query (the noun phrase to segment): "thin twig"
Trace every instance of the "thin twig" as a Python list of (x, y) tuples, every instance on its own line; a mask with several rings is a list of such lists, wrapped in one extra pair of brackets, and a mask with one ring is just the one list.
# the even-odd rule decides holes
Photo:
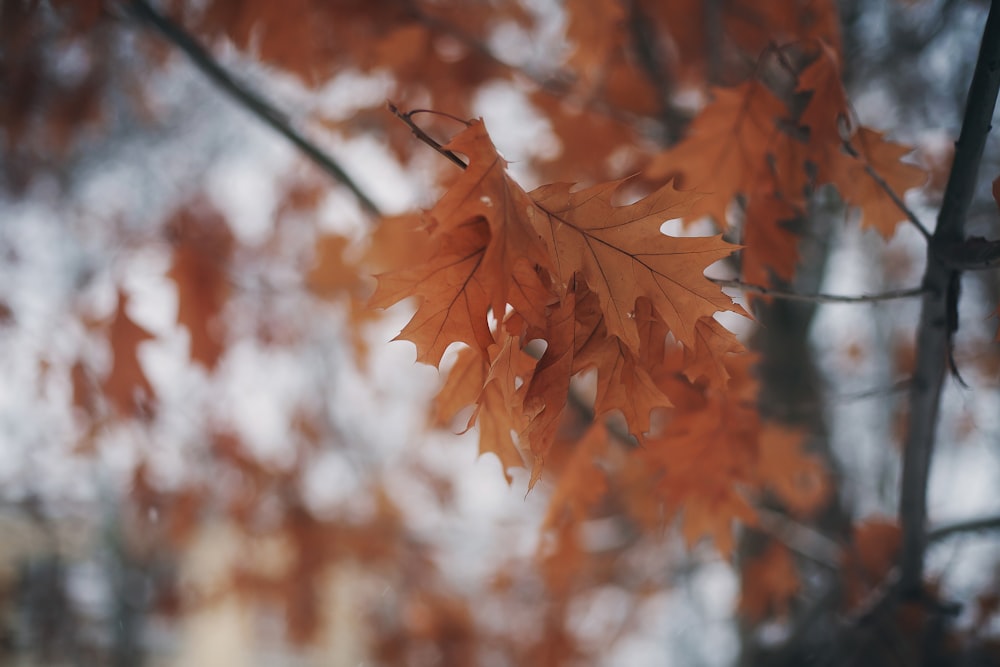
[(911, 386), (907, 435), (904, 445), (899, 514), (902, 537), (900, 569), (900, 587), (903, 593), (911, 595), (921, 590), (927, 541), (927, 488), (943, 385), (947, 372), (953, 338), (957, 325), (957, 304), (961, 273), (948, 267), (938, 254), (938, 248), (961, 242), (964, 238), (965, 221), (976, 183), (984, 147), (990, 128), (1000, 83), (1000, 0), (993, 0), (986, 22), (953, 162), (934, 234), (928, 247), (926, 265), (922, 285), (926, 288), (919, 325), (914, 380)]
[(904, 378), (887, 387), (882, 387), (836, 395), (831, 397), (830, 401), (837, 403), (844, 403), (861, 400), (874, 397), (883, 396), (903, 391), (908, 390), (912, 382), (912, 378)]
[(958, 243), (937, 246), (936, 249), (939, 257), (949, 268), (959, 271), (992, 269), (1000, 266), (1000, 241), (994, 240), (988, 240), (982, 237), (970, 237)]
[(842, 565), (842, 549), (836, 542), (810, 526), (798, 522), (787, 515), (764, 507), (754, 507), (761, 529), (793, 551), (806, 558), (833, 571), (839, 571)]
[[(430, 136), (412, 120), (412, 115), (428, 111), (424, 110), (414, 110), (407, 112), (402, 112), (392, 101), (387, 101), (387, 107), (393, 114), (407, 125), (418, 139), (432, 148), (439, 153), (464, 170), (468, 166), (458, 155), (451, 151), (446, 149), (438, 142)], [(449, 114), (441, 114), (456, 120), (461, 120)]]
[(197, 68), (223, 91), (262, 121), (287, 139), (310, 160), (351, 191), (365, 210), (375, 216), (382, 216), (380, 209), (336, 161), (291, 126), (287, 116), (256, 92), (234, 79), (200, 43), (181, 26), (154, 9), (144, 0), (131, 0), (125, 5), (139, 21), (153, 29), (184, 53)]
[(915, 297), (923, 294), (925, 290), (919, 287), (896, 290), (870, 295), (836, 295), (820, 293), (810, 294), (797, 293), (744, 282), (740, 280), (730, 279), (707, 278), (712, 282), (720, 286), (740, 289), (744, 291), (765, 296), (787, 300), (817, 303), (873, 303), (882, 301)]
[(1000, 516), (987, 516), (945, 524), (928, 531), (927, 537), (928, 543), (936, 543), (957, 535), (966, 533), (996, 530), (1000, 529)]

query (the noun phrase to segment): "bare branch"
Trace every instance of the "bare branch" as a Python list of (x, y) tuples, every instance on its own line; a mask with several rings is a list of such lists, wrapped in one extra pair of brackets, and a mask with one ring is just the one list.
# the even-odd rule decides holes
[(911, 387), (907, 436), (904, 445), (899, 517), (903, 535), (902, 540), (899, 587), (904, 595), (918, 594), (921, 589), (927, 540), (926, 523), (927, 485), (944, 380), (947, 372), (953, 335), (957, 325), (957, 307), (960, 273), (946, 265), (939, 255), (938, 249), (963, 241), (965, 221), (975, 186), (985, 143), (989, 131), (1000, 82), (1000, 0), (993, 0), (987, 19), (977, 62), (970, 86), (966, 109), (953, 163), (934, 234), (928, 247), (926, 267), (922, 284), (925, 288), (918, 332), (916, 369)]
[(1000, 267), (1000, 241), (995, 240), (991, 241), (981, 237), (970, 237), (961, 242), (937, 247), (937, 252), (942, 261), (950, 268), (958, 271), (969, 270), (982, 270)]
[(737, 288), (747, 292), (785, 300), (818, 303), (872, 303), (889, 300), (908, 298), (922, 295), (926, 290), (919, 287), (896, 290), (870, 295), (834, 295), (821, 293), (809, 294), (803, 294), (747, 283), (739, 280), (729, 279), (707, 278), (712, 282), (723, 287)]
[(382, 216), (380, 209), (336, 161), (304, 136), (291, 125), (287, 115), (280, 111), (258, 93), (234, 79), (200, 43), (181, 26), (157, 11), (145, 0), (131, 0), (126, 5), (134, 17), (140, 22), (153, 29), (184, 53), (197, 68), (223, 91), (266, 124), (290, 141), (302, 154), (351, 191), (365, 210), (375, 216)]
[(841, 566), (842, 550), (838, 544), (812, 527), (798, 522), (787, 515), (764, 507), (755, 507), (760, 529), (764, 531), (793, 551), (806, 558), (834, 571), (839, 571)]
[(929, 543), (934, 543), (942, 541), (954, 536), (966, 533), (987, 531), (1000, 529), (1000, 515), (975, 518), (941, 525), (929, 531), (927, 535), (927, 539)]

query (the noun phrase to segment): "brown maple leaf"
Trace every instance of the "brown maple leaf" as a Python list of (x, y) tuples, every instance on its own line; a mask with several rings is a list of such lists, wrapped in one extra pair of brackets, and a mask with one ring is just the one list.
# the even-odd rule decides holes
[(771, 542), (762, 552), (750, 558), (742, 565), (741, 572), (742, 583), (738, 608), (740, 613), (752, 620), (757, 621), (786, 612), (793, 597), (799, 592), (801, 585), (794, 561), (788, 548), (778, 542)]
[(356, 288), (360, 281), (358, 267), (344, 260), (344, 253), (350, 243), (350, 239), (336, 234), (330, 234), (319, 237), (316, 242), (316, 255), (312, 266), (306, 275), (305, 282), (308, 289), (322, 298), (337, 298)]
[[(738, 249), (717, 237), (675, 238), (660, 233), (662, 222), (683, 212), (691, 197), (667, 185), (631, 205), (615, 206), (612, 201), (623, 182), (613, 181), (574, 191), (568, 183), (551, 184), (526, 193), (509, 176), (482, 123), (477, 120), (445, 146), (470, 157), (469, 167), (428, 214), (428, 232), (440, 245), (430, 262), (382, 275), (371, 305), (383, 308), (413, 294), (421, 298), (417, 313), (399, 336), (417, 344), (418, 360), (436, 365), (450, 342), (463, 342), (484, 351), (493, 343), (485, 318), (490, 311), (500, 320), (510, 303), (529, 325), (545, 331), (543, 293), (552, 288), (553, 296), (580, 276), (599, 298), (609, 332), (638, 354), (640, 338), (634, 318), (637, 299), (648, 299), (657, 315), (680, 341), (692, 346), (696, 320), (722, 310), (745, 312), (702, 274), (711, 264)], [(562, 281), (562, 287), (547, 284), (553, 277)]]
[(108, 334), (112, 352), (112, 369), (102, 383), (104, 394), (114, 407), (123, 414), (130, 415), (148, 410), (148, 403), (155, 398), (155, 393), (137, 357), (138, 347), (143, 341), (155, 338), (149, 332), (135, 323), (127, 314), (128, 296), (121, 290), (118, 294), (118, 304)]
[[(520, 349), (518, 337), (506, 336), (502, 343), (492, 346), (489, 351), (491, 362), (476, 408), (469, 420), (469, 426), (477, 422), (480, 434), (480, 454), (492, 451), (500, 460), (509, 484), (512, 480), (508, 470), (513, 467), (522, 467), (526, 459), (532, 458), (515, 440), (513, 435), (522, 432), (528, 423), (522, 408), (524, 399), (524, 386), (529, 380), (536, 361)], [(532, 461), (533, 479), (537, 479), (543, 461), (537, 459)]]
[(817, 57), (799, 76), (797, 92), (810, 92), (810, 98), (799, 119), (800, 123), (810, 128), (809, 144), (819, 144), (838, 147), (842, 141), (841, 130), (848, 130), (851, 126), (851, 117), (846, 94), (842, 83), (838, 55), (829, 47), (821, 43)]
[(699, 318), (723, 310), (744, 314), (743, 310), (702, 274), (706, 267), (739, 249), (716, 236), (676, 238), (661, 234), (660, 227), (666, 219), (682, 216), (691, 200), (690, 195), (677, 191), (669, 183), (641, 200), (626, 206), (615, 206), (611, 201), (623, 182), (613, 181), (574, 191), (565, 182), (543, 186), (530, 193), (539, 209), (528, 216), (543, 235), (553, 259), (557, 276), (569, 284), (578, 273), (599, 299), (609, 335), (618, 337), (634, 352), (639, 353), (640, 337), (635, 315), (637, 299), (645, 298), (676, 338), (687, 345), (693, 345), (695, 324)]
[[(552, 261), (538, 232), (531, 223), (536, 206), (532, 199), (506, 172), (506, 162), (498, 153), (481, 121), (476, 121), (450, 141), (444, 148), (469, 156), (469, 166), (427, 215), (441, 229), (434, 229), (435, 235), (441, 235), (476, 219), (483, 219), (488, 223), (489, 237), (481, 261), (481, 278), (489, 296), (493, 313), (501, 320), (506, 305), (520, 289), (515, 283), (515, 265), (525, 261), (529, 267), (552, 268)], [(544, 321), (528, 320), (532, 324), (543, 327)]]
[(830, 490), (828, 473), (820, 458), (803, 450), (804, 434), (800, 431), (768, 423), (763, 426), (759, 439), (758, 475), (761, 482), (775, 493), (792, 513), (798, 516), (808, 516), (821, 508), (828, 498)]
[(225, 220), (220, 214), (203, 202), (199, 202), (175, 214), (169, 225), (169, 231), (174, 247), (172, 265), (167, 275), (175, 282), (178, 292), (178, 323), (187, 329), (190, 335), (190, 357), (210, 370), (215, 367), (225, 348), (225, 325), (220, 316), (230, 294), (229, 263), (233, 254), (234, 239)]
[(419, 303), (416, 313), (396, 338), (410, 340), (416, 345), (418, 362), (438, 365), (446, 347), (455, 342), (462, 342), (484, 353), (495, 343), (487, 321), (490, 300), (482, 269), (483, 257), (490, 238), (488, 224), (479, 217), (451, 230), (450, 234), (435, 235), (438, 247), (430, 260), (414, 267), (377, 275), (378, 285), (369, 305), (373, 307), (387, 307), (409, 296), (418, 296)]
[(787, 116), (785, 105), (760, 82), (753, 80), (733, 88), (717, 88), (713, 90), (713, 99), (692, 122), (686, 138), (677, 145), (655, 157), (647, 167), (645, 175), (658, 182), (676, 175), (678, 187), (703, 193), (703, 197), (693, 205), (688, 215), (692, 218), (709, 215), (722, 227), (727, 226), (726, 209), (736, 195), (750, 191), (762, 170), (766, 168), (766, 159), (777, 136), (776, 121)]
[(585, 95), (594, 90), (603, 79), (613, 52), (622, 46), (622, 27), (626, 18), (623, 6), (614, 0), (567, 0), (566, 11), (568, 17), (567, 38), (575, 47), (569, 56), (567, 64), (578, 75)]
[(857, 157), (841, 152), (831, 166), (829, 179), (837, 187), (847, 204), (861, 208), (861, 227), (876, 229), (885, 240), (892, 237), (899, 222), (906, 220), (906, 215), (868, 171), (870, 169), (876, 174), (901, 198), (907, 190), (922, 186), (927, 177), (924, 171), (915, 165), (904, 163), (899, 160), (912, 151), (910, 147), (886, 140), (883, 134), (862, 126), (851, 140), (850, 145)]
[(772, 285), (775, 278), (789, 282), (793, 277), (799, 260), (799, 235), (792, 227), (804, 217), (804, 212), (773, 192), (759, 192), (749, 199), (745, 213), (743, 241), (745, 245), (742, 257), (741, 270), (744, 280), (751, 284), (762, 285)]
[(579, 440), (574, 442), (565, 464), (561, 468), (549, 504), (543, 524), (543, 529), (551, 529), (565, 522), (578, 522), (586, 519), (591, 510), (608, 490), (607, 473), (598, 464), (600, 459), (608, 448), (608, 434), (605, 426), (600, 421), (596, 421)]
[(897, 564), (902, 540), (902, 532), (897, 522), (891, 519), (879, 517), (870, 517), (855, 523), (851, 547), (845, 550), (842, 556), (841, 571), (845, 592), (843, 602), (845, 608), (851, 608), (861, 603), (878, 583), (883, 582), (893, 566)]
[(525, 383), (529, 382), (536, 361), (521, 350), (518, 338), (509, 336), (503, 339), (503, 343), (490, 346), (488, 359), (474, 349), (466, 348), (460, 351), (444, 385), (434, 400), (434, 422), (440, 426), (449, 423), (459, 411), (469, 405), (475, 406), (463, 432), (476, 425), (479, 431), (480, 441), (479, 454), (492, 453), (499, 459), (508, 483), (513, 481), (508, 469), (524, 466), (525, 455), (511, 433), (518, 433), (526, 427), (527, 418), (522, 409)]
[[(605, 320), (595, 295), (591, 292), (580, 299), (577, 306), (576, 347), (574, 371), (578, 372), (593, 368), (597, 370), (597, 389), (594, 404), (595, 413), (600, 416), (617, 409), (624, 416), (629, 432), (639, 440), (650, 428), (650, 414), (654, 409), (670, 407), (671, 402), (650, 375), (649, 367), (618, 338), (608, 335)], [(651, 331), (666, 332), (664, 327), (657, 327), (649, 301), (639, 301), (636, 319), (647, 335)], [(664, 337), (653, 334), (645, 337), (649, 344), (650, 354), (662, 353), (665, 343)]]
[(696, 325), (696, 341), (694, 347), (684, 347), (684, 375), (693, 382), (703, 377), (712, 385), (722, 388), (726, 386), (730, 377), (726, 362), (728, 356), (746, 352), (746, 350), (736, 337), (713, 318), (701, 318)]

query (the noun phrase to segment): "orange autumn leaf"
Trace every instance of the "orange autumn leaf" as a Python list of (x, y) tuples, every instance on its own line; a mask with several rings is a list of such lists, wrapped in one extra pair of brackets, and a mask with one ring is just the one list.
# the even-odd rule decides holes
[(416, 313), (396, 338), (413, 341), (417, 348), (417, 361), (437, 366), (447, 347), (454, 342), (462, 342), (484, 353), (494, 342), (487, 321), (490, 306), (487, 280), (482, 271), (483, 257), (490, 239), (487, 223), (481, 218), (476, 218), (446, 235), (436, 236), (437, 246), (430, 260), (414, 267), (377, 275), (378, 286), (370, 302), (371, 307), (387, 307), (409, 296), (418, 296), (419, 303)]
[(604, 425), (597, 420), (574, 445), (568, 459), (561, 469), (550, 499), (542, 529), (551, 529), (565, 522), (574, 523), (585, 520), (593, 507), (607, 491), (608, 486), (606, 474), (597, 463), (608, 446), (608, 434)]
[[(594, 404), (595, 415), (603, 415), (614, 410), (621, 411), (630, 433), (639, 439), (650, 429), (650, 413), (657, 408), (665, 408), (671, 405), (670, 400), (653, 379), (647, 366), (619, 339), (607, 335), (606, 324), (594, 294), (589, 292), (578, 300), (576, 333), (578, 346), (574, 368), (576, 372), (592, 368), (597, 371), (597, 388)], [(640, 300), (635, 322), (647, 331), (656, 329), (648, 302)], [(649, 346), (653, 352), (657, 343), (661, 354), (664, 346), (664, 337), (654, 335)]]
[[(469, 426), (476, 422), (480, 435), (480, 455), (490, 451), (499, 458), (509, 484), (512, 480), (508, 470), (514, 467), (523, 467), (526, 459), (532, 459), (515, 440), (516, 435), (524, 430), (527, 424), (527, 418), (522, 409), (524, 388), (535, 365), (535, 360), (521, 350), (516, 337), (506, 337), (502, 344), (491, 346), (489, 351), (491, 364), (475, 409), (469, 421)], [(537, 459), (531, 461), (533, 480), (537, 480), (541, 462)]]
[[(469, 165), (427, 215), (432, 222), (432, 231), (437, 237), (481, 219), (488, 223), (488, 240), (481, 258), (479, 276), (489, 297), (489, 304), (498, 320), (518, 290), (514, 278), (515, 266), (521, 262), (551, 270), (553, 263), (539, 233), (532, 224), (532, 215), (538, 212), (534, 201), (506, 172), (506, 162), (498, 153), (481, 121), (476, 121), (452, 139), (444, 148), (469, 156)], [(543, 321), (528, 321), (541, 327)]]
[(383, 217), (369, 237), (369, 246), (364, 254), (363, 262), (379, 271), (386, 271), (396, 267), (419, 264), (427, 260), (431, 255), (433, 248), (427, 230), (423, 228), (423, 216), (411, 213), (400, 215)]
[[(682, 536), (690, 547), (703, 538), (711, 538), (722, 555), (727, 557), (733, 552), (735, 523), (755, 524), (756, 515), (745, 493), (755, 482), (755, 454), (759, 423), (756, 413), (728, 394), (709, 392), (701, 401), (674, 411), (662, 435), (647, 440), (639, 455), (652, 469), (661, 471), (654, 493), (663, 503), (668, 516), (680, 515)], [(729, 384), (741, 385), (746, 380), (733, 378)]]
[(482, 391), (489, 369), (489, 364), (484, 361), (481, 355), (471, 348), (466, 347), (459, 351), (443, 385), (434, 399), (432, 410), (433, 424), (439, 427), (447, 426), (463, 408), (476, 403)]
[(851, 115), (847, 98), (842, 82), (838, 55), (829, 46), (820, 43), (818, 57), (799, 75), (797, 92), (806, 92), (810, 94), (809, 100), (799, 119), (800, 123), (810, 129), (809, 144), (838, 147), (841, 141), (841, 131), (851, 128)]
[(600, 83), (604, 76), (613, 52), (620, 47), (620, 37), (621, 27), (626, 18), (623, 6), (614, 0), (567, 0), (566, 11), (568, 16), (567, 37), (575, 47), (569, 57), (568, 65), (578, 73), (585, 89), (592, 89)]
[(308, 289), (319, 296), (326, 298), (333, 298), (343, 295), (356, 287), (360, 281), (357, 266), (353, 266), (344, 260), (344, 252), (349, 244), (351, 239), (335, 234), (320, 236), (316, 243), (316, 255), (312, 266), (306, 276), (305, 282)]
[(686, 210), (689, 197), (667, 184), (647, 197), (627, 206), (615, 206), (611, 201), (622, 183), (613, 181), (575, 191), (567, 184), (550, 184), (537, 189), (530, 193), (545, 216), (529, 216), (542, 232), (554, 259), (557, 275), (567, 283), (578, 273), (599, 299), (609, 335), (616, 336), (635, 352), (639, 351), (640, 336), (635, 317), (636, 302), (644, 297), (678, 340), (689, 345), (694, 342), (694, 324), (699, 317), (712, 315), (721, 310), (745, 314), (743, 310), (702, 274), (709, 265), (731, 254), (738, 248), (722, 240), (721, 236), (675, 238), (658, 231), (664, 221)]
[(576, 370), (575, 358), (577, 353), (576, 336), (576, 292), (570, 291), (552, 311), (548, 333), (548, 345), (537, 365), (526, 392), (524, 402), (525, 415), (530, 419), (525, 434), (528, 438), (536, 461), (543, 461), (553, 440), (569, 394), (571, 377)]
[(448, 425), (463, 408), (473, 404), (474, 408), (462, 432), (477, 426), (479, 433), (479, 454), (492, 453), (499, 459), (509, 484), (512, 480), (508, 469), (523, 466), (526, 456), (514, 437), (526, 427), (528, 419), (523, 410), (524, 387), (530, 380), (536, 361), (520, 349), (517, 337), (506, 337), (502, 345), (491, 345), (488, 360), (472, 348), (464, 348), (458, 354), (445, 383), (435, 398), (433, 408), (434, 423), (438, 426)]
[(802, 432), (766, 422), (759, 437), (759, 450), (758, 473), (762, 483), (777, 495), (792, 514), (799, 516), (807, 516), (819, 510), (827, 500), (830, 493), (830, 485), (828, 473), (820, 458), (803, 450), (805, 436)]
[(150, 340), (155, 337), (133, 321), (127, 313), (128, 296), (119, 290), (117, 307), (109, 329), (108, 336), (112, 351), (112, 368), (102, 383), (103, 392), (112, 405), (123, 415), (131, 415), (148, 411), (150, 402), (155, 398), (155, 393), (137, 356), (139, 345), (146, 340)]
[(901, 162), (900, 159), (911, 152), (913, 148), (886, 140), (883, 134), (861, 126), (849, 143), (858, 157), (840, 153), (831, 168), (832, 174), (830, 178), (848, 204), (861, 209), (861, 228), (874, 228), (885, 240), (892, 237), (898, 223), (906, 219), (906, 215), (885, 190), (868, 172), (869, 168), (876, 174), (901, 198), (907, 190), (922, 186), (927, 179), (925, 172), (917, 166)]
[(728, 558), (732, 555), (735, 544), (734, 530), (737, 522), (747, 525), (754, 525), (758, 517), (746, 499), (733, 489), (717, 486), (713, 488), (700, 491), (685, 499), (681, 519), (681, 533), (688, 547), (692, 548), (703, 538), (711, 538), (719, 554), (724, 558)]
[(694, 347), (684, 347), (684, 375), (693, 382), (704, 376), (710, 384), (723, 388), (727, 385), (730, 375), (725, 362), (728, 355), (743, 354), (746, 350), (736, 337), (713, 318), (701, 318), (696, 325), (696, 339)]
[(229, 263), (233, 253), (234, 239), (225, 220), (218, 212), (199, 202), (175, 215), (169, 226), (169, 231), (174, 247), (172, 265), (168, 273), (178, 289), (178, 323), (189, 331), (190, 339), (190, 358), (211, 370), (216, 366), (225, 348), (225, 324), (220, 316), (230, 294)]
[(726, 209), (736, 195), (750, 190), (766, 165), (766, 159), (777, 134), (776, 122), (787, 115), (785, 105), (759, 81), (751, 81), (732, 88), (717, 88), (713, 90), (714, 99), (702, 110), (691, 124), (686, 138), (674, 147), (656, 156), (646, 169), (646, 176), (658, 182), (676, 175), (678, 186), (686, 190), (693, 190), (704, 194), (688, 214), (691, 218), (709, 215), (722, 227), (727, 226)]
[[(529, 325), (545, 329), (537, 299), (524, 299), (525, 288), (516, 276), (540, 275), (569, 285), (578, 275), (598, 297), (608, 332), (638, 354), (640, 338), (635, 319), (636, 301), (645, 297), (678, 340), (693, 345), (695, 321), (723, 309), (743, 314), (743, 310), (702, 274), (706, 267), (737, 249), (719, 237), (675, 238), (660, 233), (661, 223), (683, 211), (691, 198), (667, 185), (633, 204), (617, 206), (612, 201), (623, 182), (613, 181), (574, 191), (569, 184), (550, 184), (526, 194), (506, 173), (504, 160), (498, 155), (481, 122), (474, 122), (445, 147), (469, 156), (469, 167), (428, 214), (428, 233), (440, 244), (432, 259), (423, 265), (382, 274), (371, 305), (385, 307), (413, 294), (422, 300), (416, 314), (398, 337), (415, 342), (419, 361), (436, 364), (450, 342), (463, 342), (484, 351), (493, 343), (485, 318), (491, 310), (496, 317), (510, 303)], [(548, 289), (543, 283), (532, 292)], [(551, 286), (554, 294), (565, 287)]]
[(741, 572), (742, 584), (738, 606), (739, 613), (752, 620), (757, 621), (770, 617), (781, 615), (787, 611), (793, 597), (799, 592), (801, 585), (794, 561), (788, 548), (778, 542), (770, 542), (763, 552), (751, 557), (742, 565)]
[(898, 524), (893, 520), (882, 518), (869, 518), (855, 525), (851, 547), (845, 551), (842, 559), (841, 572), (845, 587), (844, 604), (849, 608), (861, 602), (867, 594), (883, 583), (885, 578), (897, 561), (902, 541), (902, 533)]
[(799, 237), (792, 228), (804, 215), (802, 211), (774, 193), (759, 193), (750, 199), (745, 214), (744, 242), (746, 246), (743, 254), (742, 271), (744, 280), (752, 284), (772, 285), (775, 278), (789, 282), (794, 276), (799, 257), (798, 247)]
[[(309, 291), (323, 299), (342, 302), (346, 309), (348, 328), (353, 346), (361, 363), (366, 361), (368, 349), (368, 338), (364, 326), (378, 317), (367, 305), (367, 287), (364, 277), (371, 271), (357, 258), (345, 256), (351, 239), (335, 234), (324, 234), (316, 240), (314, 260), (305, 277), (305, 284)], [(368, 257), (375, 252), (369, 247)]]

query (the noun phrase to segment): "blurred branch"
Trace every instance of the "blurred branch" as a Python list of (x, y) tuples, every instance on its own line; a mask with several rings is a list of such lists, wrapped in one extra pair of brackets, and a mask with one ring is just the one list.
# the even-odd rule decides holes
[(706, 61), (706, 77), (708, 82), (713, 85), (720, 85), (722, 81), (723, 66), (722, 57), (722, 50), (725, 38), (722, 6), (720, 0), (705, 0), (702, 4), (703, 22), (705, 29), (704, 38)]
[(824, 294), (825, 293), (804, 294), (747, 283), (739, 280), (729, 279), (707, 278), (712, 282), (720, 286), (740, 289), (747, 292), (785, 300), (818, 303), (868, 303), (921, 296), (926, 290), (920, 287), (895, 290), (877, 294), (852, 296)]
[(836, 542), (812, 527), (796, 521), (784, 513), (758, 506), (754, 508), (759, 521), (759, 529), (767, 533), (793, 551), (810, 560), (834, 571), (839, 571), (842, 560), (842, 549)]
[(942, 389), (949, 360), (953, 334), (957, 327), (957, 306), (960, 272), (948, 267), (937, 250), (963, 241), (965, 220), (973, 195), (984, 147), (990, 129), (1000, 81), (1000, 0), (992, 0), (975, 69), (970, 86), (962, 127), (955, 149), (955, 155), (936, 228), (927, 251), (927, 263), (922, 284), (925, 289), (918, 332), (916, 368), (910, 394), (908, 428), (904, 445), (899, 517), (902, 533), (899, 588), (904, 596), (920, 595), (927, 541), (926, 522), (927, 486)]
[(674, 86), (669, 70), (667, 53), (660, 42), (656, 27), (645, 13), (637, 0), (631, 0), (628, 4), (627, 24), (634, 50), (640, 65), (647, 78), (655, 90), (660, 106), (660, 123), (662, 127), (662, 143), (667, 146), (676, 142), (685, 124), (685, 116), (676, 109), (674, 102)]
[(365, 210), (373, 216), (382, 216), (380, 209), (336, 161), (291, 126), (287, 116), (256, 92), (234, 79), (202, 45), (181, 26), (157, 11), (145, 0), (131, 0), (125, 5), (138, 21), (153, 29), (184, 53), (203, 74), (238, 103), (291, 142), (298, 150), (323, 170), (350, 190)]
[(960, 242), (938, 247), (937, 252), (942, 261), (950, 268), (957, 271), (968, 270), (981, 270), (995, 268), (1000, 266), (1000, 241), (995, 240), (991, 241), (981, 237), (971, 237)]
[(1000, 515), (995, 516), (989, 516), (955, 522), (942, 525), (929, 531), (927, 535), (927, 539), (929, 543), (936, 543), (957, 535), (965, 533), (987, 531), (1000, 529)]

